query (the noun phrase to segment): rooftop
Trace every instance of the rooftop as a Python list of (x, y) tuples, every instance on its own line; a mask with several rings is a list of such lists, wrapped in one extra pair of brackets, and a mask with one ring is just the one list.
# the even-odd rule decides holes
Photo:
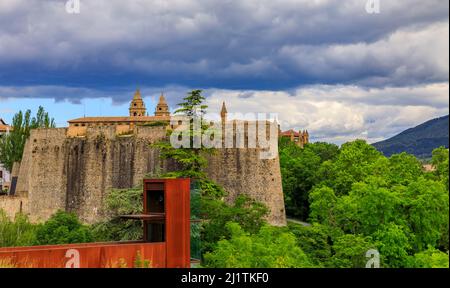
[(291, 129), (287, 131), (281, 132), (281, 136), (289, 136), (293, 135), (296, 136), (300, 136), (300, 134), (292, 129)]
[(107, 123), (108, 122), (114, 123), (121, 122), (139, 122), (170, 121), (170, 116), (141, 116), (137, 117), (83, 117), (67, 121), (70, 123), (84, 123), (103, 122)]
[(8, 132), (6, 131), (11, 130), (11, 127), (7, 124), (6, 123), (3, 119), (0, 118), (0, 132)]

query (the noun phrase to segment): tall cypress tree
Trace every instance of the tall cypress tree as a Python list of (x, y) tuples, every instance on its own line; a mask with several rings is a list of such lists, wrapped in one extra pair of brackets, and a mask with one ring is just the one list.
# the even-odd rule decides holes
[(11, 171), (14, 163), (21, 161), (26, 140), (29, 138), (31, 129), (40, 128), (52, 128), (56, 127), (54, 119), (49, 117), (48, 112), (45, 112), (44, 108), (40, 106), (35, 117), (31, 118), (31, 111), (27, 110), (25, 114), (21, 111), (15, 114), (12, 121), (12, 129), (10, 132), (0, 139), (0, 163), (2, 163), (7, 170)]

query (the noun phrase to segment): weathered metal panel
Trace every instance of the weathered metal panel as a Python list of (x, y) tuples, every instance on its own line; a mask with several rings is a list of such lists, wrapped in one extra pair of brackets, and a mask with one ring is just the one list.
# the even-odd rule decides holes
[(126, 268), (133, 268), (139, 250), (141, 255), (141, 259), (150, 260), (152, 268), (162, 268), (166, 267), (166, 247), (165, 243), (123, 243), (114, 242), (110, 243), (93, 243), (62, 245), (35, 246), (29, 247), (0, 248), (0, 259), (7, 260), (16, 267), (27, 268)]
[(166, 202), (166, 229), (167, 267), (170, 268), (186, 268), (190, 267), (190, 179), (168, 179), (166, 182), (165, 192)]
[[(91, 243), (22, 247), (0, 248), (0, 259), (7, 260), (16, 267), (63, 268), (76, 268), (133, 267), (138, 251), (141, 253), (141, 259), (150, 260), (152, 267), (159, 268), (165, 267), (172, 268), (190, 268), (190, 179), (158, 179), (156, 180), (144, 180), (144, 214), (132, 216), (136, 219), (151, 223), (155, 221), (165, 222), (165, 242), (156, 242), (152, 243), (139, 241)], [(160, 191), (164, 188), (164, 213), (151, 213), (147, 204), (147, 191)], [(144, 224), (144, 235), (147, 235), (146, 226)]]

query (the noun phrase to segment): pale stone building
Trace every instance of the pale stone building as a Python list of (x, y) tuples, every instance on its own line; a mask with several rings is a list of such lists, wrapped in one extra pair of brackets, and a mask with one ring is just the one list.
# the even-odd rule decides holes
[(168, 105), (163, 94), (160, 97), (153, 116), (149, 116), (139, 90), (137, 90), (134, 95), (129, 108), (129, 116), (111, 117), (84, 117), (71, 120), (68, 121), (69, 125), (67, 136), (72, 137), (85, 136), (88, 127), (107, 127), (111, 126), (115, 127), (117, 134), (124, 134), (131, 133), (135, 126), (157, 125), (157, 124), (169, 126), (170, 124), (170, 113)]

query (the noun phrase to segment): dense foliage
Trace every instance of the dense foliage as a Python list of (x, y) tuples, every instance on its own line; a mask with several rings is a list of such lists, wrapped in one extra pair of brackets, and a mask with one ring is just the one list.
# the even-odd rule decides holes
[[(280, 145), (280, 160), (287, 214), (311, 222), (312, 226), (304, 226), (292, 223), (286, 228), (264, 226), (264, 217), (267, 212), (264, 206), (244, 197), (238, 198), (234, 204), (226, 204), (222, 199), (227, 193), (206, 178), (203, 169), (206, 163), (202, 149), (172, 149), (169, 145), (161, 146), (163, 157), (174, 159), (183, 167), (173, 176), (198, 177), (202, 188), (201, 213), (205, 219), (201, 231), (204, 260), (201, 264), (207, 267), (363, 267), (367, 264), (366, 252), (372, 249), (379, 251), (382, 267), (425, 267), (448, 266), (448, 170), (448, 150), (442, 148), (435, 151), (433, 161), (436, 171), (429, 173), (423, 171), (422, 165), (414, 156), (404, 153), (386, 158), (372, 146), (361, 140), (345, 143), (340, 148), (334, 144), (322, 143), (307, 144), (303, 149), (282, 138)], [(201, 116), (206, 110), (198, 93), (190, 93), (183, 104), (181, 111), (186, 115), (196, 117), (196, 105), (200, 105)], [(290, 251), (296, 251), (299, 259), (291, 257)], [(279, 243), (281, 237), (285, 242)]]
[[(194, 203), (195, 214), (202, 220), (201, 225), (195, 227), (190, 231), (195, 234), (200, 233), (201, 242), (200, 249), (202, 255), (215, 249), (217, 245), (218, 241), (231, 238), (232, 236), (229, 229), (227, 229), (226, 224), (231, 221), (235, 222), (242, 227), (243, 231), (251, 233), (258, 232), (260, 228), (265, 222), (264, 216), (267, 214), (267, 208), (245, 196), (238, 196), (233, 203), (228, 203), (223, 200), (228, 193), (221, 187), (207, 177), (205, 170), (207, 163), (206, 156), (216, 151), (203, 145), (194, 148), (193, 144), (196, 138), (201, 136), (209, 128), (209, 122), (205, 121), (204, 117), (207, 110), (207, 106), (203, 104), (205, 99), (202, 95), (202, 90), (193, 90), (185, 97), (183, 102), (179, 104), (180, 108), (174, 114), (190, 117), (190, 125), (183, 132), (183, 137), (189, 137), (190, 147), (175, 148), (167, 141), (154, 144), (153, 147), (159, 148), (162, 159), (175, 161), (178, 165), (178, 169), (164, 174), (161, 177), (191, 177), (200, 191), (198, 199), (198, 203)], [(194, 130), (194, 121), (200, 121), (200, 131)], [(169, 136), (172, 131), (169, 131)]]
[(54, 214), (45, 222), (41, 224), (31, 224), (28, 217), (22, 214), (18, 213), (13, 220), (6, 216), (4, 211), (0, 209), (0, 247), (25, 246), (56, 244), (80, 243), (91, 242), (94, 240), (89, 226), (83, 225), (75, 214), (59, 211)]
[(261, 227), (265, 224), (264, 217), (267, 213), (267, 208), (260, 203), (254, 201), (247, 197), (242, 195), (237, 198), (234, 203), (228, 204), (219, 199), (211, 199), (202, 201), (202, 211), (205, 213), (204, 218), (208, 220), (202, 225), (201, 236), (203, 254), (214, 249), (218, 241), (224, 239), (230, 239), (232, 235), (230, 229), (226, 227), (227, 223), (232, 222), (236, 223), (244, 231), (251, 233), (257, 233)]
[[(448, 266), (449, 201), (448, 196), (448, 150), (444, 148), (436, 149), (433, 153), (433, 163), (436, 168), (435, 172), (424, 172), (421, 164), (414, 156), (404, 153), (393, 155), (388, 159), (370, 145), (361, 140), (346, 143), (327, 160), (321, 162), (319, 166), (311, 165), (315, 171), (304, 171), (298, 174), (289, 174), (290, 178), (284, 178), (284, 182), (305, 182), (312, 187), (309, 191), (290, 189), (301, 185), (289, 183), (285, 188), (286, 198), (303, 199), (307, 197), (309, 202), (307, 207), (290, 206), (291, 211), (300, 210), (290, 215), (303, 215), (301, 211), (309, 211), (309, 221), (314, 224), (309, 227), (295, 227), (291, 225), (292, 232), (300, 239), (299, 244), (315, 264), (327, 267), (363, 267), (367, 260), (364, 254), (368, 249), (378, 249), (382, 267), (409, 267)], [(296, 149), (293, 145), (282, 146), (281, 154), (292, 156), (288, 160), (281, 158), (282, 170), (289, 169), (297, 160), (294, 155), (298, 153), (298, 161), (302, 163), (306, 161), (303, 157), (315, 160), (309, 153), (317, 145), (323, 147), (322, 143), (307, 145), (303, 151), (291, 152)]]
[(109, 211), (109, 215), (107, 215), (106, 219), (92, 225), (91, 230), (96, 241), (111, 241), (134, 240), (142, 239), (143, 228), (141, 221), (123, 219), (118, 216), (123, 215), (130, 215), (143, 213), (143, 204), (142, 187), (135, 187), (137, 188), (125, 189), (112, 189), (105, 198), (104, 211)]
[(266, 225), (262, 227), (257, 233), (251, 234), (243, 229), (239, 224), (232, 222), (228, 222), (225, 227), (229, 230), (230, 235), (229, 239), (224, 239), (219, 241), (214, 251), (206, 253), (205, 258), (205, 266), (210, 267), (233, 268), (268, 268), (266, 267), (279, 268), (313, 267), (305, 253), (297, 246), (295, 238), (293, 234), (284, 232), (280, 229)]
[(4, 135), (0, 140), (0, 163), (2, 163), (7, 170), (11, 171), (14, 162), (19, 162), (22, 158), (25, 143), (29, 136), (31, 129), (42, 128), (55, 127), (54, 119), (49, 117), (48, 113), (40, 106), (35, 117), (31, 117), (31, 111), (27, 110), (24, 114), (21, 110), (13, 117), (12, 125), (12, 129), (9, 134)]
[[(192, 90), (187, 96), (183, 98), (184, 102), (177, 104), (181, 107), (175, 111), (173, 115), (183, 116), (189, 118), (189, 127), (183, 130), (179, 136), (189, 138), (188, 147), (184, 147), (174, 148), (168, 140), (162, 141), (154, 144), (151, 146), (160, 150), (161, 158), (175, 161), (178, 165), (178, 169), (175, 171), (166, 172), (163, 176), (168, 177), (189, 177), (198, 179), (201, 181), (207, 181), (204, 169), (208, 163), (205, 157), (204, 157), (206, 153), (213, 153), (215, 150), (207, 148), (202, 145), (198, 147), (194, 147), (194, 141), (201, 139), (202, 135), (208, 128), (207, 122), (204, 118), (206, 114), (207, 106), (203, 104), (205, 97), (201, 94), (203, 90)], [(193, 127), (196, 122), (200, 123), (200, 127), (199, 131)], [(168, 139), (173, 131), (170, 130), (168, 132)]]
[(0, 209), (0, 247), (24, 246), (28, 246), (33, 245), (36, 241), (36, 225), (31, 224), (26, 216), (21, 214), (17, 214), (14, 219), (10, 219), (3, 210)]
[(75, 214), (59, 211), (53, 215), (43, 224), (38, 226), (36, 230), (36, 239), (35, 244), (38, 245), (60, 244), (81, 243), (93, 242), (93, 237), (88, 226), (83, 225)]
[(282, 138), (280, 145), (280, 161), (283, 185), (283, 189), (285, 198), (286, 213), (291, 216), (304, 220), (308, 218), (309, 213), (308, 198), (308, 194), (312, 187), (320, 181), (318, 172), (323, 162), (334, 159), (338, 153), (339, 147), (333, 144), (323, 143), (316, 143), (312, 145), (307, 145), (302, 149), (285, 138)]

